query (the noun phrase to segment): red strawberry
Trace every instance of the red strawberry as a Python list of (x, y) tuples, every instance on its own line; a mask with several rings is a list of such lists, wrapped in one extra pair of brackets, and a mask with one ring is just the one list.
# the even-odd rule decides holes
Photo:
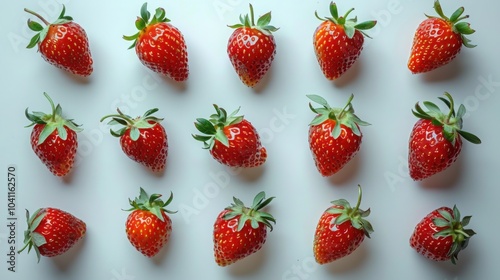
[(317, 114), (310, 124), (309, 133), (309, 145), (318, 171), (324, 176), (331, 176), (339, 171), (356, 155), (360, 148), (362, 140), (362, 135), (359, 126), (365, 126), (370, 124), (359, 119), (355, 114), (351, 102), (354, 96), (351, 95), (345, 107), (341, 109), (331, 107), (324, 98), (316, 95), (308, 95), (307, 97), (313, 101), (323, 106), (319, 108), (314, 108), (309, 104), (312, 111)]
[(64, 176), (70, 172), (73, 166), (78, 146), (77, 137), (77, 133), (83, 130), (70, 119), (64, 119), (62, 116), (62, 109), (60, 105), (55, 106), (52, 100), (46, 92), (44, 95), (48, 100), (51, 106), (52, 110), (51, 114), (47, 114), (40, 112), (36, 112), (28, 113), (28, 107), (25, 112), (26, 116), (32, 123), (26, 127), (34, 126), (31, 135), (30, 140), (33, 151), (54, 175), (59, 176)]
[(276, 53), (276, 45), (274, 36), (271, 34), (279, 29), (269, 24), (271, 20), (271, 11), (265, 14), (259, 18), (256, 25), (254, 19), (254, 14), (252, 5), (250, 3), (250, 15), (240, 16), (241, 23), (229, 26), (235, 29), (229, 39), (227, 47), (227, 52), (231, 62), (242, 82), (249, 87), (254, 87), (260, 81), (270, 68)]
[(40, 262), (40, 256), (51, 257), (57, 256), (63, 254), (76, 244), (81, 239), (85, 236), (86, 230), (86, 223), (71, 214), (56, 208), (40, 208), (31, 217), (27, 209), (26, 214), (28, 227), (24, 234), (25, 238), (24, 241), (25, 245), (19, 252), (19, 253), (28, 247), (28, 253), (34, 248)]
[(272, 223), (276, 222), (272, 215), (266, 212), (260, 211), (272, 201), (275, 197), (265, 198), (265, 192), (260, 192), (254, 199), (253, 204), (251, 208), (246, 207), (241, 200), (233, 197), (234, 202), (219, 214), (214, 224), (213, 241), (214, 239), (214, 255), (216, 263), (220, 266), (227, 266), (252, 254), (260, 250), (265, 243), (267, 236), (267, 227), (273, 229)]
[(411, 247), (424, 256), (435, 261), (446, 261), (451, 259), (452, 263), (456, 264), (459, 252), (467, 247), (469, 240), (475, 233), (472, 229), (464, 229), (469, 223), (471, 216), (466, 216), (461, 221), (460, 212), (454, 205), (453, 210), (447, 207), (442, 207), (435, 210), (430, 213), (417, 224), (410, 239), (410, 243)]
[(156, 255), (168, 242), (172, 229), (172, 221), (166, 213), (172, 214), (177, 213), (164, 208), (173, 200), (173, 195), (171, 192), (169, 199), (164, 202), (160, 199), (161, 194), (154, 194), (150, 196), (145, 192), (143, 188), (140, 188), (140, 196), (133, 201), (129, 199), (129, 203), (133, 207), (127, 210), (132, 211), (129, 215), (126, 222), (126, 233), (129, 240), (134, 247), (145, 256), (152, 257)]
[(195, 125), (198, 130), (205, 135), (192, 135), (195, 139), (204, 142), (204, 149), (209, 149), (212, 156), (220, 163), (232, 167), (255, 167), (261, 165), (266, 161), (267, 155), (267, 151), (261, 144), (259, 136), (253, 125), (242, 116), (237, 116), (239, 108), (228, 116), (226, 111), (214, 104), (215, 109), (217, 113), (211, 116), (210, 120), (198, 118)]
[(78, 24), (73, 21), (72, 17), (65, 15), (65, 6), (63, 5), (62, 11), (59, 17), (54, 23), (50, 23), (38, 14), (28, 9), (23, 9), (27, 12), (39, 18), (46, 26), (44, 27), (40, 24), (34, 21), (28, 20), (28, 25), (31, 30), (38, 32), (31, 40), (27, 48), (32, 48), (38, 44), (39, 51), (44, 59), (49, 63), (59, 68), (81, 76), (89, 76), (93, 71), (93, 62), (90, 51), (88, 39), (85, 30)]
[(414, 35), (411, 53), (408, 63), (409, 70), (414, 74), (427, 72), (445, 65), (452, 61), (461, 50), (462, 45), (469, 48), (476, 47), (470, 44), (470, 40), (464, 36), (469, 35), (476, 31), (471, 29), (469, 23), (459, 21), (469, 17), (467, 16), (460, 17), (464, 11), (463, 7), (458, 8), (449, 19), (444, 15), (440, 4), (438, 0), (434, 1), (434, 9), (440, 17), (427, 16), (428, 18), (420, 23)]
[(343, 199), (332, 201), (332, 205), (323, 213), (317, 225), (314, 240), (314, 255), (318, 264), (325, 264), (347, 256), (357, 249), (366, 237), (370, 238), (370, 235), (373, 231), (372, 225), (365, 219), (370, 213), (370, 208), (366, 211), (359, 209), (363, 192), (358, 184), (359, 192), (357, 205), (352, 209), (348, 201)]
[(317, 18), (323, 22), (316, 28), (313, 39), (314, 48), (317, 59), (325, 77), (329, 80), (333, 80), (337, 79), (341, 76), (353, 65), (360, 55), (362, 50), (365, 36), (371, 38), (362, 30), (367, 30), (372, 28), (376, 25), (376, 21), (368, 21), (357, 24), (357, 18), (351, 19), (347, 19), (348, 16), (355, 8), (350, 9), (343, 17), (339, 17), (336, 4), (331, 1), (330, 8), (331, 17), (322, 18), (318, 16), (317, 11), (315, 14)]
[(123, 152), (131, 159), (147, 167), (155, 172), (160, 172), (164, 170), (168, 153), (168, 141), (166, 132), (164, 128), (160, 123), (163, 120), (152, 115), (159, 110), (155, 108), (147, 111), (142, 117), (133, 118), (124, 114), (117, 108), (118, 114), (104, 116), (101, 121), (107, 118), (111, 118), (108, 125), (123, 125), (124, 127), (116, 131), (110, 130), (112, 135), (120, 138), (120, 142)]
[(124, 40), (134, 41), (130, 48), (135, 48), (138, 57), (142, 64), (155, 72), (167, 76), (176, 81), (183, 81), (187, 80), (189, 73), (187, 47), (183, 35), (176, 27), (169, 23), (169, 19), (165, 17), (165, 10), (162, 8), (157, 8), (155, 13), (152, 18), (150, 13), (147, 9), (147, 3), (144, 3), (141, 9), (141, 17), (138, 17), (135, 24), (139, 32), (131, 36), (123, 36)]
[(409, 144), (409, 164), (410, 176), (415, 180), (422, 180), (446, 169), (454, 163), (460, 154), (462, 143), (461, 137), (472, 143), (478, 144), (482, 141), (476, 136), (462, 130), (462, 118), (466, 112), (465, 106), (460, 105), (457, 113), (455, 114), (454, 103), (451, 95), (447, 91), (444, 95), (449, 99), (438, 97), (447, 105), (450, 110), (447, 114), (442, 113), (436, 105), (426, 100), (424, 104), (429, 111), (424, 111), (417, 102), (413, 113), (416, 117), (420, 118), (413, 127), (410, 137)]

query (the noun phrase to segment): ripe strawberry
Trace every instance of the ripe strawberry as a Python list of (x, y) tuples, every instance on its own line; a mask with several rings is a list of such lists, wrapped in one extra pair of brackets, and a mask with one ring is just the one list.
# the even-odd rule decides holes
[(272, 33), (279, 29), (269, 24), (271, 20), (271, 11), (265, 14), (259, 18), (256, 25), (254, 19), (253, 7), (250, 3), (250, 15), (240, 16), (240, 23), (228, 27), (235, 29), (228, 41), (227, 50), (228, 55), (233, 66), (242, 82), (249, 87), (254, 87), (260, 81), (270, 68), (276, 53), (276, 45), (274, 37)]
[(470, 44), (470, 40), (464, 36), (469, 35), (476, 31), (471, 29), (469, 23), (458, 22), (469, 17), (466, 16), (461, 17), (464, 11), (463, 7), (458, 8), (449, 19), (444, 15), (440, 4), (438, 0), (434, 1), (434, 9), (440, 17), (427, 16), (428, 18), (420, 23), (414, 35), (411, 53), (408, 63), (409, 70), (414, 74), (427, 72), (448, 64), (457, 56), (461, 49), (462, 45), (469, 48), (475, 47), (475, 45)]
[(143, 188), (140, 188), (140, 196), (133, 201), (129, 199), (129, 202), (132, 207), (126, 211), (132, 211), (128, 216), (126, 223), (126, 233), (129, 240), (134, 247), (145, 256), (150, 257), (155, 256), (168, 241), (172, 230), (172, 221), (166, 213), (172, 214), (176, 212), (165, 209), (173, 199), (173, 194), (171, 193), (167, 201), (164, 202), (160, 199), (161, 195), (159, 194), (148, 195)]
[(194, 138), (204, 143), (204, 149), (209, 149), (212, 156), (220, 163), (232, 167), (255, 167), (261, 165), (266, 161), (267, 155), (267, 151), (261, 144), (259, 136), (253, 125), (242, 116), (237, 116), (239, 108), (228, 116), (226, 110), (214, 104), (215, 109), (217, 113), (212, 115), (209, 120), (199, 117), (195, 123), (196, 128), (205, 135), (193, 135)]
[(162, 8), (157, 8), (155, 13), (152, 18), (150, 13), (147, 9), (147, 3), (144, 3), (141, 9), (141, 16), (137, 18), (135, 24), (139, 32), (131, 36), (122, 36), (126, 41), (135, 41), (128, 49), (134, 48), (141, 63), (153, 71), (166, 76), (176, 81), (183, 81), (187, 80), (189, 73), (187, 47), (183, 35), (176, 27), (169, 23), (169, 19), (165, 17), (165, 10)]
[(333, 80), (337, 79), (341, 76), (353, 65), (360, 55), (363, 47), (364, 40), (364, 36), (371, 38), (362, 30), (368, 30), (372, 28), (376, 25), (376, 21), (368, 21), (357, 24), (357, 18), (351, 19), (347, 19), (348, 16), (355, 8), (350, 9), (343, 17), (339, 17), (337, 7), (335, 3), (331, 2), (330, 7), (331, 17), (321, 18), (316, 11), (315, 16), (323, 22), (316, 28), (313, 39), (314, 48), (317, 59), (325, 77), (329, 80)]
[(107, 118), (111, 118), (108, 125), (123, 125), (124, 127), (116, 131), (110, 129), (110, 133), (114, 136), (120, 138), (120, 144), (124, 153), (131, 159), (147, 167), (155, 172), (160, 172), (164, 170), (168, 153), (168, 140), (166, 132), (164, 128), (160, 123), (163, 119), (152, 115), (159, 110), (155, 108), (145, 112), (143, 116), (134, 118), (124, 114), (117, 108), (118, 114), (104, 116), (101, 121)]
[(27, 209), (26, 214), (28, 227), (24, 234), (24, 247), (17, 252), (19, 253), (28, 247), (28, 253), (34, 248), (39, 262), (40, 256), (51, 257), (57, 256), (63, 254), (76, 244), (81, 239), (85, 236), (86, 230), (86, 223), (69, 213), (55, 208), (39, 208), (31, 217)]
[(93, 62), (86, 33), (84, 29), (78, 24), (74, 22), (72, 17), (65, 15), (65, 6), (63, 5), (62, 11), (59, 17), (54, 23), (50, 23), (40, 15), (28, 9), (23, 9), (27, 12), (39, 18), (46, 26), (44, 27), (37, 22), (28, 19), (28, 25), (31, 30), (38, 32), (31, 40), (26, 48), (32, 48), (37, 45), (43, 59), (49, 63), (59, 68), (81, 76), (89, 76), (93, 71)]
[(461, 220), (460, 213), (455, 205), (453, 210), (447, 207), (442, 207), (435, 210), (430, 213), (417, 224), (410, 239), (410, 246), (427, 258), (437, 261), (446, 261), (451, 259), (452, 263), (456, 264), (459, 252), (467, 247), (469, 240), (475, 233), (472, 229), (464, 229), (469, 223), (471, 216), (466, 216)]
[(317, 225), (315, 235), (313, 249), (316, 262), (320, 264), (325, 264), (344, 257), (350, 254), (360, 246), (365, 236), (369, 238), (373, 230), (372, 225), (365, 219), (370, 213), (370, 209), (366, 210), (359, 209), (363, 192), (358, 184), (359, 192), (357, 205), (352, 209), (348, 201), (343, 199), (332, 201), (332, 205), (323, 213)]
[(51, 114), (46, 114), (42, 112), (36, 112), (28, 113), (28, 107), (25, 111), (25, 115), (32, 123), (26, 127), (34, 126), (31, 135), (30, 140), (33, 151), (54, 175), (59, 176), (64, 176), (70, 172), (73, 166), (78, 146), (77, 135), (82, 129), (70, 119), (64, 119), (62, 116), (62, 109), (60, 105), (55, 106), (52, 100), (46, 92), (44, 95), (48, 100), (51, 106), (52, 110)]
[(461, 136), (468, 141), (475, 144), (481, 143), (481, 140), (476, 136), (462, 130), (462, 118), (465, 114), (466, 110), (464, 106), (460, 105), (457, 113), (455, 113), (453, 97), (447, 91), (444, 95), (449, 99), (447, 100), (441, 97), (438, 98), (445, 103), (450, 110), (447, 114), (442, 113), (438, 106), (428, 101), (423, 102), (425, 106), (429, 111), (424, 111), (417, 102), (413, 113), (416, 117), (420, 118), (413, 127), (410, 137), (409, 144), (409, 169), (411, 178), (416, 181), (425, 179), (448, 168), (451, 164), (455, 162), (461, 152), (462, 142)]
[(345, 107), (341, 109), (331, 107), (324, 98), (316, 95), (308, 95), (307, 97), (313, 101), (323, 106), (319, 108), (314, 108), (309, 104), (311, 110), (317, 114), (310, 124), (309, 133), (309, 145), (317, 168), (322, 176), (331, 176), (339, 171), (356, 155), (360, 148), (362, 140), (362, 135), (359, 126), (366, 126), (370, 124), (363, 121), (355, 115), (351, 102), (354, 96), (351, 95)]
[(266, 212), (260, 210), (269, 204), (275, 197), (265, 198), (265, 192), (260, 192), (253, 200), (253, 204), (251, 208), (246, 207), (241, 200), (233, 197), (234, 202), (220, 213), (216, 219), (214, 226), (213, 238), (214, 242), (214, 255), (216, 263), (220, 266), (227, 266), (252, 254), (260, 250), (266, 241), (267, 235), (267, 226), (272, 231), (273, 227), (271, 222), (275, 224), (276, 222), (272, 215)]

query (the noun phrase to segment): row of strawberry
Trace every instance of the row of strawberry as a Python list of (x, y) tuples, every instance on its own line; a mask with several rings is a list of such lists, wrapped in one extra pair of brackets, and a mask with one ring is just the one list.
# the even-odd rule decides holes
[[(167, 19), (164, 8), (157, 8), (153, 16), (147, 9), (147, 3), (143, 3), (140, 14), (135, 23), (138, 32), (131, 36), (123, 36), (124, 40), (134, 41), (130, 48), (135, 48), (139, 60), (151, 70), (181, 82), (187, 80), (189, 72), (187, 47), (183, 34)], [(475, 32), (467, 22), (460, 22), (469, 16), (462, 16), (464, 8), (459, 8), (449, 17), (445, 16), (438, 1), (433, 5), (439, 17), (430, 16), (419, 25), (415, 33), (408, 66), (412, 73), (421, 73), (431, 71), (448, 63), (456, 57), (462, 46), (474, 47), (465, 36)], [(332, 16), (321, 18), (316, 11), (315, 16), (323, 22), (315, 29), (313, 43), (316, 56), (325, 77), (330, 80), (338, 79), (353, 65), (360, 55), (364, 44), (364, 37), (370, 37), (364, 32), (376, 26), (376, 20), (357, 23), (357, 18), (347, 18), (354, 9), (348, 10), (343, 16), (339, 16), (336, 4), (332, 2), (329, 8)], [(271, 12), (264, 14), (255, 23), (253, 7), (250, 3), (250, 15), (240, 15), (240, 23), (229, 26), (235, 29), (228, 41), (227, 52), (234, 69), (243, 83), (253, 88), (263, 78), (270, 68), (276, 53), (276, 44), (273, 33), (279, 29), (270, 24)], [(86, 31), (69, 16), (65, 15), (64, 6), (59, 18), (52, 24), (33, 11), (26, 9), (24, 10), (36, 16), (45, 23), (45, 27), (34, 21), (28, 19), (28, 27), (37, 33), (27, 47), (32, 48), (38, 44), (39, 50), (44, 59), (55, 66), (80, 76), (90, 76), (93, 70), (93, 63)]]

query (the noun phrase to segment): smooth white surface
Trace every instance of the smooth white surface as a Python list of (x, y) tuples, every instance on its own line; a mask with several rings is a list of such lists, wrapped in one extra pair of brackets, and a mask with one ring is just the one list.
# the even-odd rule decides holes
[[(498, 41), (489, 25), (500, 5), (493, 1), (442, 1), (443, 10), (449, 15), (460, 5), (464, 5), (472, 27), (478, 31), (469, 37), (478, 48), (465, 50), (448, 66), (427, 74), (413, 76), (406, 67), (413, 34), (425, 13), (434, 14), (431, 0), (336, 1), (342, 13), (353, 6), (360, 21), (378, 19), (378, 25), (370, 32), (360, 59), (348, 73), (336, 82), (328, 82), (321, 73), (312, 49), (312, 35), (319, 22), (313, 14), (328, 15), (328, 1), (252, 1), (257, 16), (272, 10), (273, 24), (281, 29), (276, 33), (277, 55), (271, 70), (261, 85), (251, 90), (239, 81), (227, 57), (226, 44), (232, 30), (225, 25), (236, 23), (239, 15), (248, 13), (248, 0), (149, 1), (149, 8), (164, 7), (173, 24), (183, 32), (188, 45), (190, 74), (188, 82), (180, 85), (158, 76), (143, 66), (121, 36), (135, 33), (134, 22), (143, 1), (63, 1), (69, 14), (85, 28), (89, 36), (95, 71), (89, 79), (74, 78), (43, 61), (37, 51), (24, 48), (32, 34), (26, 26), (27, 14), (22, 11), (24, 7), (43, 12), (50, 21), (59, 15), (55, 0), (5, 2), (0, 20), (3, 32), (0, 40), (3, 130), (0, 145), (1, 188), (0, 195), (0, 259), (5, 260), (7, 255), (6, 200), (6, 169), (10, 163), (18, 167), (17, 208), (18, 221), (17, 242), (21, 242), (24, 229), (24, 210), (50, 206), (66, 210), (86, 221), (88, 230), (85, 239), (63, 256), (52, 259), (44, 258), (37, 265), (35, 254), (17, 256), (17, 273), (9, 273), (4, 260), (0, 268), (0, 279), (103, 279), (107, 280), (158, 279), (380, 279), (494, 279), (498, 247), (495, 217), (498, 194), (498, 129), (492, 124), (498, 120), (496, 110), (499, 103), (500, 79)], [(407, 144), (411, 128), (416, 120), (411, 111), (416, 101), (435, 100), (445, 91), (452, 93), (457, 103), (465, 103), (469, 113), (464, 121), (464, 128), (482, 138), (482, 145), (465, 144), (461, 156), (451, 169), (421, 183), (413, 182), (407, 175)], [(307, 143), (308, 122), (313, 118), (305, 94), (322, 94), (332, 105), (343, 106), (351, 92), (355, 94), (353, 104), (359, 116), (373, 125), (365, 128), (361, 151), (345, 169), (331, 178), (322, 178), (315, 168)], [(270, 157), (263, 167), (234, 174), (216, 162), (189, 134), (196, 133), (193, 123), (197, 117), (208, 117), (213, 111), (213, 102), (229, 110), (241, 107), (241, 111), (259, 130)], [(213, 260), (212, 227), (216, 216), (236, 196), (248, 203), (261, 190), (276, 198), (268, 209), (278, 221), (261, 252), (229, 267), (219, 268)], [(371, 221), (376, 232), (350, 256), (329, 265), (316, 266), (312, 257), (312, 244), (316, 223), (332, 199), (345, 198), (354, 202), (358, 183), (364, 187), (363, 207), (372, 209)], [(24, 109), (47, 111), (51, 108), (42, 95), (45, 90), (62, 106), (66, 115), (83, 125), (77, 166), (67, 179), (55, 178), (31, 151)], [(157, 106), (169, 136), (168, 167), (162, 176), (154, 175), (123, 155), (117, 139), (107, 133), (108, 127), (99, 123), (101, 117), (114, 111), (117, 106), (134, 116)], [(420, 219), (435, 208), (455, 205), (466, 215), (473, 215), (470, 226), (478, 232), (461, 255), (457, 266), (429, 261), (413, 251), (407, 243), (413, 228)], [(173, 232), (169, 245), (155, 258), (147, 259), (134, 249), (127, 240), (124, 229), (128, 199), (137, 196), (140, 185), (150, 192), (175, 193), (170, 209), (180, 211), (173, 216)]]

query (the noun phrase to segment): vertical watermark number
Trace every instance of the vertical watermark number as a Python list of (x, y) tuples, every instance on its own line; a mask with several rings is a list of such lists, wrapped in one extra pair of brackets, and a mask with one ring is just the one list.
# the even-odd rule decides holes
[(7, 176), (6, 180), (7, 192), (7, 204), (6, 202), (7, 210), (6, 226), (7, 228), (7, 246), (8, 248), (6, 256), (7, 258), (7, 270), (11, 272), (16, 272), (16, 265), (17, 261), (16, 256), (16, 250), (17, 246), (16, 242), (17, 228), (17, 214), (16, 210), (17, 202), (16, 190), (18, 186), (17, 167), (13, 165), (9, 165), (7, 168)]

